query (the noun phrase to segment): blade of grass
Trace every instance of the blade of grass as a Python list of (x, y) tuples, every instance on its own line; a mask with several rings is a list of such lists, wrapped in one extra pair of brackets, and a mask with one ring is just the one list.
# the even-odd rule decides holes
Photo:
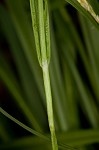
[[(41, 125), (42, 122), (42, 126), (46, 124), (47, 124), (46, 119), (46, 115), (43, 107), (42, 106), (40, 95), (38, 93), (38, 89), (36, 87), (34, 79), (26, 58), (22, 49), (15, 33), (15, 31), (12, 24), (10, 16), (9, 17), (6, 11), (3, 7), (1, 7), (0, 12), (0, 17), (1, 27), (4, 34), (7, 39), (8, 43), (9, 41), (10, 49), (12, 54), (17, 68), (24, 92), (24, 95), (26, 95), (26, 102), (29, 107), (33, 113), (39, 124)], [(39, 111), (36, 110), (39, 108)], [(42, 119), (41, 117), (42, 115)]]
[[(68, 143), (73, 146), (78, 146), (78, 145), (80, 146), (87, 145), (95, 143), (98, 143), (99, 141), (99, 130), (89, 129), (84, 130), (70, 131), (62, 133), (58, 133), (58, 140), (60, 144), (59, 143), (60, 147), (60, 148), (65, 149), (66, 149), (67, 146), (67, 149), (81, 149), (79, 148), (74, 148), (65, 144), (61, 144), (63, 143), (67, 143), (68, 145)], [(16, 148), (16, 146), (20, 147), (22, 143), (23, 148), (27, 146), (27, 144), (31, 146), (32, 147), (35, 141), (38, 145), (38, 141), (40, 143), (44, 142), (45, 143), (46, 141), (50, 142), (50, 138), (46, 135), (42, 135), (41, 133), (37, 132), (34, 130), (28, 127), (10, 115), (0, 107), (0, 112), (13, 121), (31, 133), (38, 136), (39, 137), (32, 137), (32, 136), (24, 138), (19, 139), (13, 142), (9, 143), (8, 148), (10, 147), (14, 148), (14, 145)], [(6, 149), (7, 147), (7, 145), (4, 145), (0, 147), (0, 148), (3, 147)]]
[[(58, 54), (58, 50), (56, 44), (55, 37), (52, 25), (51, 26), (51, 40), (52, 46), (52, 50), (51, 54), (52, 53), (51, 57), (50, 70), (51, 82), (54, 102), (53, 104), (54, 106), (54, 110), (56, 111), (55, 115), (55, 119), (57, 115), (57, 120), (56, 120), (58, 123), (59, 128), (60, 126), (59, 130), (60, 132), (60, 130), (65, 131), (67, 130), (66, 115), (66, 109), (64, 108), (66, 105), (66, 94), (65, 94), (63, 81), (61, 80), (62, 78), (61, 69), (60, 71), (60, 66), (58, 58), (59, 58)], [(60, 121), (57, 121), (58, 120)]]
[[(39, 89), (43, 99), (44, 99), (44, 94), (42, 93), (44, 93), (41, 87), (42, 87), (41, 78), (42, 77), (36, 60), (35, 51), (33, 51), (33, 54), (33, 55), (30, 52), (33, 50), (34, 47), (33, 44), (34, 44), (33, 41), (34, 41), (33, 38), (32, 34), (31, 25), (28, 24), (29, 21), (26, 22), (27, 19), (28, 21), (28, 18), (26, 19), (24, 7), (23, 8), (24, 4), (23, 5), (22, 0), (15, 1), (15, 3), (13, 0), (9, 1), (11, 0), (8, 0), (6, 1), (10, 9), (10, 12), (12, 16), (16, 30), (17, 30), (17, 33), (21, 42), (22, 42), (23, 47), (25, 50), (26, 58), (27, 56), (31, 61), (32, 64), (30, 65), (32, 68), (31, 67), (32, 71), (32, 72), (35, 76), (37, 79), (39, 83), (39, 85), (37, 82), (37, 86), (41, 85), (40, 86)], [(26, 55), (26, 51), (28, 53), (30, 53), (31, 54), (27, 54)], [(34, 57), (30, 59), (31, 56)], [(35, 72), (33, 73), (33, 69)], [(29, 52), (29, 49), (31, 51)], [(30, 57), (28, 56), (29, 55), (30, 55)], [(57, 113), (56, 111), (55, 114)], [(45, 102), (44, 100), (43, 102)]]
[(99, 4), (98, 0), (93, 1), (95, 0), (88, 0), (89, 3), (93, 8), (96, 14), (99, 15)]
[[(96, 60), (95, 54), (94, 43), (93, 39), (97, 37), (96, 36), (95, 34), (93, 38), (91, 34), (92, 30), (91, 28), (90, 30), (90, 26), (87, 20), (81, 16), (78, 17), (80, 17), (81, 27), (82, 25), (83, 34), (84, 38), (88, 53), (88, 55), (90, 59), (90, 64), (92, 67), (93, 73), (94, 75), (95, 89), (97, 91), (96, 96), (97, 96), (97, 100), (99, 103), (98, 99), (99, 101), (99, 91), (98, 93), (99, 89), (99, 84), (98, 75), (99, 73), (98, 66), (97, 62), (98, 64), (98, 57)], [(97, 30), (97, 35), (98, 37), (99, 33)]]
[(73, 75), (74, 79), (75, 80), (78, 87), (79, 92), (81, 96), (82, 101), (81, 104), (82, 105), (83, 103), (84, 107), (84, 112), (86, 109), (86, 112), (91, 123), (93, 127), (98, 127), (99, 121), (98, 117), (97, 119), (98, 115), (98, 110), (97, 112), (95, 104), (93, 100), (89, 98), (88, 93), (87, 93), (85, 88), (80, 77), (78, 72), (76, 68), (74, 62), (73, 64), (72, 60), (65, 50), (64, 49), (64, 53), (63, 51), (65, 57), (64, 58), (68, 63), (70, 69)]
[(78, 33), (77, 32), (75, 27), (67, 11), (63, 9), (60, 10), (60, 11), (63, 18), (66, 24), (68, 24), (69, 28), (70, 27), (69, 31), (71, 32), (69, 32), (71, 35), (71, 39), (72, 37), (74, 42), (75, 42), (77, 49), (78, 47), (78, 51), (80, 55), (80, 57), (81, 57), (84, 64), (84, 66), (86, 70), (86, 72), (89, 78), (91, 86), (92, 86), (93, 90), (96, 95), (96, 96), (98, 100), (98, 96), (97, 93), (98, 93), (96, 88), (96, 84), (95, 84), (93, 76), (94, 76), (94, 73), (90, 71), (92, 70), (90, 63), (89, 62), (88, 56), (87, 58), (86, 54), (85, 49)]
[[(61, 18), (60, 20), (60, 16), (57, 10), (55, 13), (54, 11), (54, 20), (57, 26), (58, 27), (54, 26), (56, 27), (56, 31), (58, 31), (55, 33), (59, 33), (55, 36), (58, 37), (59, 37), (59, 39), (58, 43), (62, 43), (64, 46), (64, 42), (66, 45), (67, 51), (71, 54), (73, 59), (74, 59), (76, 58), (74, 53), (72, 53), (72, 46), (75, 47), (69, 36), (70, 36), (70, 31), (68, 34), (68, 28), (65, 30), (63, 30), (65, 25), (63, 25)], [(76, 111), (75, 113), (69, 109), (71, 107), (75, 109), (72, 110), (76, 110), (76, 109), (73, 107), (77, 105), (72, 105), (72, 103), (70, 103), (70, 99), (67, 98), (69, 97), (66, 97), (65, 109), (64, 107), (62, 108), (67, 110), (64, 112), (66, 112), (65, 116), (66, 115), (67, 124), (65, 125), (67, 125), (67, 129), (69, 129), (71, 125), (72, 127), (73, 125), (70, 118), (74, 118), (76, 125), (79, 124), (77, 120), (78, 120), (78, 117), (76, 115)], [(59, 51), (60, 55), (61, 56), (61, 54), (62, 56), (61, 51)], [(61, 61), (63, 62), (63, 58), (61, 57)], [(68, 74), (68, 70), (66, 70), (66, 74)], [(74, 95), (72, 100), (73, 102), (74, 100)], [(63, 68), (63, 70), (64, 72), (65, 68)], [(64, 66), (63, 67), (66, 65), (64, 63)], [(60, 24), (61, 21), (61, 26)], [(66, 95), (67, 96), (67, 92)], [(75, 119), (74, 117), (75, 115)], [(67, 79), (67, 76), (66, 77)]]
[(75, 146), (79, 145), (80, 147), (86, 145), (93, 144), (94, 143), (98, 143), (99, 141), (99, 130), (97, 129), (98, 130), (92, 129), (86, 129), (84, 130), (70, 131), (69, 133), (69, 131), (65, 133), (63, 133), (58, 136), (58, 139), (64, 143), (67, 142), (65, 143), (69, 143), (69, 145)]
[(99, 16), (97, 15), (96, 14), (93, 9), (92, 5), (90, 5), (90, 3), (86, 0), (81, 1), (83, 0), (77, 0), (82, 7), (91, 14), (94, 19), (95, 19), (98, 24), (99, 24)]
[(81, 13), (86, 17), (99, 29), (99, 25), (89, 13), (76, 1), (78, 0), (73, 1), (75, 0), (65, 0), (74, 7)]
[[(0, 112), (9, 119), (16, 123), (17, 124), (21, 127), (28, 131), (29, 132), (45, 140), (49, 142), (51, 142), (50, 138), (49, 137), (38, 132), (32, 129), (21, 122), (15, 118), (13, 117), (0, 107)], [(68, 145), (62, 144), (60, 142), (60, 146), (58, 147), (65, 149), (67, 148), (72, 150), (76, 150), (76, 148), (74, 148)], [(32, 142), (32, 144), (33, 144), (33, 143)], [(4, 146), (3, 145), (3, 147), (4, 147)]]
[[(62, 58), (64, 58), (64, 61), (67, 61), (68, 68), (70, 69), (73, 76), (73, 78), (76, 82), (75, 83), (77, 84), (79, 92), (81, 96), (81, 101), (82, 99), (81, 104), (82, 102), (81, 106), (83, 104), (86, 109), (86, 112), (91, 123), (94, 127), (98, 127), (99, 122), (98, 115), (98, 110), (96, 108), (95, 103), (92, 98), (91, 100), (86, 90), (84, 85), (83, 84), (79, 74), (75, 65), (75, 63), (73, 59), (72, 58), (71, 54), (68, 52), (67, 52), (66, 48), (67, 50), (67, 46), (64, 42), (63, 44), (63, 40), (59, 42), (58, 40), (58, 42), (59, 44), (60, 42), (59, 47), (61, 50), (61, 52), (63, 52)], [(61, 34), (62, 30), (59, 29), (61, 29), (60, 26), (62, 27), (62, 21), (59, 23), (61, 24), (58, 28), (59, 22), (57, 24), (56, 22), (57, 36), (61, 37), (62, 33)]]
[(43, 82), (40, 68), (37, 60), (37, 56), (35, 51), (32, 50), (35, 49), (35, 45), (32, 31), (32, 24), (31, 26), (30, 21), (28, 15), (27, 16), (25, 8), (26, 6), (24, 5), (24, 1), (20, 0), (15, 1), (11, 0), (6, 0), (7, 5), (8, 5), (11, 16), (12, 17), (13, 23), (17, 32), (16, 32), (21, 43), (23, 47), (23, 50), (28, 62), (33, 75), (37, 84), (37, 86), (39, 90), (41, 96), (44, 104), (45, 104), (45, 99), (43, 86)]
[(41, 131), (41, 128), (37, 122), (35, 118), (26, 104), (24, 100), (24, 95), (23, 97), (22, 92), (16, 78), (15, 77), (11, 70), (9, 66), (6, 62), (3, 55), (0, 54), (0, 77), (10, 92), (16, 101), (17, 103), (24, 113), (27, 119), (30, 123), (32, 126), (33, 127), (38, 130)]
[(0, 112), (8, 118), (23, 128), (33, 134), (42, 138), (46, 140), (49, 140), (49, 138), (48, 138), (42, 134), (41, 134), (38, 132), (37, 132), (24, 124), (19, 121), (13, 117), (0, 107)]

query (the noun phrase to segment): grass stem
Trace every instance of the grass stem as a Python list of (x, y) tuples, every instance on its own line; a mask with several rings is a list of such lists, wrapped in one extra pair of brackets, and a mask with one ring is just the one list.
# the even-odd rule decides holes
[(44, 84), (46, 97), (47, 105), (47, 110), (48, 116), (49, 126), (51, 134), (52, 144), (53, 150), (58, 150), (57, 141), (55, 133), (54, 120), (53, 114), (52, 99), (51, 89), (50, 82), (49, 71), (48, 67), (48, 63), (46, 62), (45, 62), (42, 67), (43, 73)]
[(53, 150), (58, 150), (57, 139), (55, 134), (54, 119), (53, 115), (52, 98), (50, 82), (49, 70), (48, 67), (50, 59), (50, 33), (49, 20), (48, 5), (48, 1), (46, 0), (30, 0), (30, 4), (32, 20), (32, 24), (34, 33), (36, 48), (37, 53), (40, 66), (42, 67), (44, 83), (45, 93), (46, 94), (47, 110), (49, 125), (50, 130), (51, 134), (52, 146)]

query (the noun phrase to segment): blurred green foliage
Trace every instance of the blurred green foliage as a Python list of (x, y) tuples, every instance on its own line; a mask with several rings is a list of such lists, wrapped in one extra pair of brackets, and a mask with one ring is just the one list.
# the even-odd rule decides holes
[[(51, 55), (50, 70), (52, 94), (53, 100), (55, 124), (58, 142), (60, 149), (75, 149), (77, 148), (83, 150), (92, 150), (99, 149), (98, 145), (91, 145), (99, 142), (99, 68), (99, 25), (90, 14), (83, 8), (80, 5), (76, 0), (49, 0), (50, 23), (51, 33)], [(51, 149), (49, 134), (44, 88), (41, 68), (39, 66), (36, 53), (31, 20), (29, 0), (3, 0), (4, 3), (0, 3), (0, 84), (1, 82), (0, 91), (0, 112), (3, 113), (1, 107), (8, 112), (14, 117), (18, 119), (17, 121), (12, 119), (13, 121), (17, 122), (19, 120), (31, 128), (30, 130), (26, 127), (24, 130), (16, 125), (8, 119), (4, 115), (0, 113), (0, 150), (5, 149), (31, 150), (32, 149), (38, 150)], [(89, 1), (97, 15), (99, 14), (99, 7), (98, 0)], [(31, 134), (25, 130), (32, 131)], [(3, 95), (2, 93), (2, 89), (4, 89)], [(5, 97), (6, 100), (2, 99)], [(34, 132), (37, 131), (37, 134)], [(24, 128), (23, 123), (22, 126)]]

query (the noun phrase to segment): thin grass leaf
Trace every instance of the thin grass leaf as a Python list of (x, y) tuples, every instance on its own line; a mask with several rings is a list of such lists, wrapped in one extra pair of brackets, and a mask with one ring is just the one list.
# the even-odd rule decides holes
[[(26, 58), (19, 42), (15, 33), (15, 31), (12, 23), (11, 20), (10, 16), (8, 16), (8, 15), (4, 8), (1, 8), (0, 11), (1, 16), (0, 17), (1, 27), (3, 32), (9, 43), (11, 52), (13, 56), (15, 64), (17, 68), (20, 80), (21, 81), (24, 92), (24, 95), (26, 95), (26, 102), (29, 107), (33, 113), (35, 117), (38, 121), (41, 126), (42, 126), (48, 123), (41, 120), (45, 120), (46, 122), (46, 117), (47, 119), (44, 109), (44, 105), (42, 108), (42, 101), (39, 94), (38, 95), (38, 90), (35, 84), (35, 82), (33, 78), (32, 71), (31, 71)], [(37, 113), (38, 105), (39, 106), (39, 110)], [(4, 16), (5, 13), (5, 18)], [(41, 117), (42, 115), (42, 119)]]
[(6, 60), (4, 60), (4, 56), (0, 54), (0, 77), (10, 92), (16, 101), (17, 103), (24, 113), (27, 119), (34, 128), (41, 131), (41, 128), (37, 122), (35, 118), (31, 112), (29, 108), (26, 104), (24, 100), (24, 97), (21, 90), (16, 78), (12, 72), (9, 66), (6, 62)]
[[(63, 18), (66, 24), (70, 27), (69, 30), (69, 34), (71, 34), (71, 38), (73, 38), (73, 40), (75, 43), (75, 45), (77, 48), (81, 58), (82, 58), (83, 63), (87, 74), (89, 78), (89, 80), (95, 94), (96, 94), (97, 100), (98, 98), (97, 92), (96, 85), (93, 78), (94, 74), (94, 72), (91, 72), (92, 69), (88, 58), (86, 54), (85, 49), (78, 33), (71, 19), (71, 18), (65, 8), (65, 11), (63, 7), (62, 11), (60, 10), (62, 18)], [(98, 29), (95, 28), (95, 30), (99, 31), (98, 30)]]
[(36, 13), (37, 11), (38, 13), (37, 6), (38, 2), (36, 1), (29, 1), (31, 2), (31, 6), (34, 6), (32, 7), (31, 8), (32, 20), (33, 24), (34, 34), (35, 40), (36, 38), (35, 42), (37, 54), (40, 65), (42, 60), (41, 59), (40, 45), (39, 32), (39, 28), (38, 17)]
[[(50, 69), (50, 75), (49, 74), (50, 50), (50, 33), (49, 16), (48, 5), (47, 0), (30, 0), (34, 2), (33, 8), (34, 18), (34, 27), (36, 25), (35, 31), (36, 29), (37, 37), (34, 31), (34, 37), (33, 37), (29, 4), (29, 1), (25, 0), (5, 0), (7, 4), (6, 16), (0, 7), (2, 13), (0, 13), (0, 18), (2, 18), (4, 24), (0, 21), (2, 27), (0, 32), (4, 38), (0, 37), (1, 43), (5, 37), (10, 46), (13, 56), (18, 73), (18, 76), (21, 82), (18, 84), (16, 77), (9, 66), (9, 63), (5, 60), (5, 56), (0, 54), (0, 77), (6, 86), (9, 90), (24, 115), (32, 128), (34, 127), (38, 132), (36, 132), (19, 121), (10, 115), (0, 107), (0, 112), (7, 117), (31, 133), (38, 134), (38, 137), (32, 136), (30, 137), (26, 136), (23, 138), (19, 138), (19, 136), (17, 140), (12, 140), (4, 144), (0, 145), (0, 149), (25, 149), (37, 149), (35, 150), (44, 149), (51, 149), (51, 142), (50, 135), (45, 135), (40, 133), (41, 132), (40, 128), (47, 130), (43, 121), (47, 123), (47, 120), (45, 110), (46, 106), (42, 78), (42, 73), (38, 64), (36, 54), (34, 50), (36, 45), (38, 58), (39, 62), (42, 67), (47, 105), (49, 124), (50, 127), (53, 146), (57, 149), (57, 140), (59, 149), (72, 149), (91, 150), (95, 149), (94, 145), (91, 145), (99, 142), (99, 135), (98, 130), (79, 130), (63, 132), (69, 129), (75, 129), (79, 127), (80, 122), (78, 116), (82, 117), (82, 112), (88, 123), (87, 125), (98, 129), (99, 123), (99, 119), (98, 114), (99, 114), (97, 102), (99, 98), (98, 89), (98, 73), (99, 71), (98, 66), (99, 62), (98, 57), (99, 51), (98, 53), (99, 46), (98, 37), (99, 23), (98, 25), (99, 5), (98, 0), (66, 0), (51, 0), (49, 1), (51, 17), (52, 34), (51, 38), (52, 48), (52, 53)], [(78, 13), (74, 14), (77, 18), (74, 20), (74, 24), (71, 20), (72, 12), (68, 13), (67, 10), (71, 10), (70, 4), (73, 6), (87, 18), (90, 22), (85, 21), (80, 24), (77, 16)], [(53, 117), (52, 100), (53, 96), (54, 111), (54, 115), (55, 119)], [(82, 65), (84, 68), (84, 73), (82, 73), (81, 67), (79, 72), (78, 70)], [(59, 133), (57, 133), (57, 139), (56, 141), (55, 128), (56, 128)], [(79, 108), (81, 113), (81, 114), (76, 112)], [(35, 102), (31, 102), (33, 98), (35, 98)], [(54, 120), (55, 120), (56, 127), (54, 128)], [(36, 127), (35, 120), (38, 126), (38, 130)], [(77, 23), (77, 28), (75, 28), (75, 23)], [(80, 28), (85, 29), (80, 32)], [(50, 77), (51, 75), (51, 87), (50, 85)], [(82, 125), (86, 123), (84, 119)], [(9, 21), (9, 24), (6, 24), (6, 21)], [(38, 106), (40, 103), (40, 111)], [(20, 61), (19, 57), (23, 58)], [(52, 86), (52, 96), (51, 93), (51, 88)], [(13, 20), (8, 16), (11, 15), (12, 19)], [(90, 35), (90, 40), (88, 36), (88, 35)], [(40, 118), (42, 114), (43, 118)], [(79, 58), (81, 59), (79, 63)], [(90, 145), (88, 147), (85, 145)], [(54, 129), (53, 133), (52, 129)]]
[[(38, 132), (32, 129), (21, 122), (15, 118), (13, 117), (0, 107), (0, 112), (9, 119), (16, 123), (17, 124), (21, 127), (23, 128), (29, 132), (41, 138), (50, 142), (51, 142), (51, 141), (49, 137)], [(67, 148), (72, 150), (76, 150), (78, 148), (74, 148), (70, 146), (60, 143), (60, 146), (58, 147), (65, 149)], [(4, 146), (3, 145), (3, 147), (4, 147)]]
[(50, 37), (49, 24), (48, 9), (48, 4), (46, 3), (49, 3), (45, 0), (44, 2), (40, 1), (40, 3), (38, 0), (38, 2), (34, 0), (35, 1), (30, 1), (30, 6), (32, 6), (34, 7), (31, 7), (31, 11), (33, 26), (34, 35), (35, 39), (36, 47), (38, 58), (40, 65), (43, 66), (43, 63), (47, 61), (49, 64), (50, 56)]
[[(99, 91), (98, 93), (99, 89), (99, 84), (98, 81), (99, 83), (98, 76), (99, 72), (98, 67), (98, 63), (97, 65), (98, 61), (98, 57), (96, 60), (94, 45), (94, 40), (92, 39), (96, 38), (96, 34), (94, 37), (92, 36), (91, 35), (92, 30), (94, 30), (94, 29), (90, 29), (90, 25), (86, 19), (85, 19), (81, 16), (80, 15), (80, 20), (83, 32), (85, 43), (87, 48), (88, 54), (90, 60), (90, 64), (92, 68), (93, 72), (94, 81), (95, 85), (96, 86), (92, 88), (97, 92), (95, 92), (97, 99), (98, 102), (99, 98)], [(99, 36), (99, 33), (97, 29), (97, 36)], [(97, 45), (98, 47), (98, 42)]]
[[(73, 77), (76, 82), (76, 83), (78, 87), (79, 92), (81, 96), (82, 101), (83, 99), (82, 104), (83, 102), (84, 106), (86, 109), (87, 114), (89, 119), (91, 123), (94, 127), (98, 127), (99, 121), (99, 119), (95, 116), (98, 116), (98, 110), (96, 110), (96, 108), (95, 104), (93, 100), (89, 98), (88, 93), (87, 93), (85, 88), (83, 84), (79, 74), (75, 65), (75, 63), (73, 59), (72, 58), (72, 57), (69, 52), (66, 51), (67, 47), (65, 43), (63, 43), (63, 40), (61, 40), (59, 45), (61, 50), (63, 51), (63, 55), (62, 55), (65, 60), (66, 61), (67, 61), (68, 68), (73, 72), (71, 72), (73, 75)], [(62, 27), (62, 20), (60, 23), (61, 25), (60, 25), (59, 27), (59, 22), (57, 23), (56, 24), (57, 34), (59, 35), (59, 39), (61, 36), (61, 32), (58, 31), (60, 31), (60, 26), (61, 26)], [(92, 111), (93, 109), (93, 113)]]
[(85, 110), (84, 108), (84, 112), (86, 109), (86, 112), (91, 123), (93, 127), (98, 127), (99, 121), (98, 117), (97, 119), (98, 115), (98, 110), (96, 110), (96, 108), (95, 104), (93, 100), (89, 98), (88, 93), (87, 93), (85, 88), (80, 77), (78, 72), (76, 68), (74, 63), (72, 61), (71, 57), (67, 54), (65, 50), (64, 49), (65, 54), (64, 52), (65, 60), (69, 61), (68, 62), (69, 67), (72, 72), (74, 79), (75, 80), (78, 87), (79, 92), (81, 96), (82, 101), (81, 104), (82, 105), (83, 103)]
[(78, 0), (73, 1), (75, 0), (65, 0), (74, 7), (81, 13), (86, 17), (99, 29), (99, 25), (89, 13), (76, 1)]
[(24, 6), (24, 1), (20, 0), (15, 1), (11, 0), (6, 0), (6, 2), (9, 8), (10, 14), (12, 18), (15, 28), (17, 32), (16, 32), (18, 36), (23, 47), (23, 50), (28, 62), (33, 75), (37, 84), (37, 86), (39, 90), (41, 96), (44, 104), (45, 104), (45, 98), (44, 94), (43, 83), (41, 71), (38, 63), (36, 54), (35, 49), (33, 52), (33, 48), (34, 50), (35, 48), (34, 40), (32, 30), (32, 24), (31, 26), (30, 21), (27, 15), (26, 16), (25, 4)]
[(89, 3), (93, 8), (96, 14), (99, 15), (99, 1), (97, 0), (88, 0)]
[(88, 145), (94, 143), (98, 143), (99, 141), (99, 131), (94, 129), (84, 129), (86, 130), (82, 130), (67, 132), (59, 135), (60, 142), (61, 141), (65, 142), (65, 140), (71, 145), (75, 146), (79, 145), (80, 147), (84, 145)]
[[(68, 52), (72, 57), (73, 60), (75, 60), (75, 58), (76, 58), (74, 53), (72, 53), (72, 47), (71, 45), (74, 45), (73, 47), (75, 47), (75, 46), (71, 39), (70, 36), (70, 32), (68, 32), (68, 25), (67, 27), (64, 31), (64, 28), (65, 26), (62, 21), (59, 14), (58, 15), (58, 11), (54, 12), (54, 18), (56, 26), (55, 25), (56, 29), (56, 36), (60, 38), (59, 39), (58, 43), (60, 43), (64, 45), (64, 43), (66, 44), (66, 48)], [(74, 114), (77, 114), (75, 113), (77, 112), (73, 113), (75, 112), (72, 113), (71, 109), (68, 109), (74, 107), (75, 105), (72, 106), (72, 102), (70, 105), (70, 102), (67, 96), (67, 92), (66, 94), (66, 98), (65, 102), (66, 101), (64, 106), (63, 107), (63, 109), (66, 109), (65, 111), (66, 113), (66, 118), (67, 124), (66, 122), (67, 129), (71, 128), (69, 127), (73, 125), (70, 120), (70, 116), (72, 118), (74, 118)], [(74, 121), (75, 119), (77, 122), (75, 123), (79, 122), (77, 121), (78, 119), (76, 117), (78, 116), (75, 116), (75, 117)], [(59, 50), (60, 56), (62, 56), (62, 52), (60, 51)], [(65, 68), (63, 68), (64, 71), (66, 67), (67, 67), (64, 63)], [(66, 69), (66, 74), (68, 74), (68, 72)], [(63, 58), (61, 57), (62, 62), (63, 62)], [(75, 101), (74, 99), (74, 95), (72, 100)], [(66, 75), (67, 81), (68, 79)], [(64, 107), (65, 106), (65, 108)]]
[(42, 134), (41, 134), (38, 132), (37, 132), (29, 127), (25, 125), (13, 117), (5, 111), (0, 107), (0, 112), (8, 118), (23, 128), (33, 134), (35, 134), (35, 135), (47, 140), (50, 139), (48, 138)]
[(65, 93), (63, 81), (61, 80), (62, 76), (59, 64), (59, 59), (58, 61), (59, 56), (58, 55), (58, 51), (57, 47), (54, 33), (52, 25), (51, 26), (51, 40), (52, 50), (51, 54), (52, 52), (51, 58), (50, 69), (51, 83), (52, 87), (53, 103), (54, 109), (56, 113), (55, 114), (55, 118), (57, 119), (56, 122), (56, 124), (57, 122), (56, 127), (58, 123), (59, 128), (59, 132), (61, 129), (62, 131), (66, 131), (67, 129), (66, 111), (67, 110), (63, 107), (66, 106), (66, 95)]
[[(65, 145), (63, 146), (59, 146), (64, 149), (67, 147), (67, 148), (76, 149), (80, 149), (78, 148), (74, 148), (70, 146), (66, 145), (61, 143), (65, 142), (63, 143), (69, 143), (69, 144), (74, 146), (78, 146), (78, 142), (79, 144), (79, 146), (84, 145), (86, 145), (99, 142), (99, 131), (97, 130), (90, 129), (88, 130), (81, 130), (69, 132), (69, 131), (65, 133), (62, 133), (58, 134), (58, 138), (60, 145)], [(46, 141), (50, 141), (50, 139), (46, 136), (43, 135), (28, 127), (10, 115), (0, 107), (0, 112), (10, 119), (16, 123), (20, 126), (22, 127), (31, 133), (36, 135), (43, 139), (44, 139), (44, 143), (46, 139)], [(24, 142), (21, 142), (21, 139), (18, 140), (13, 143), (13, 145), (12, 143), (7, 147), (11, 147), (11, 144), (12, 146), (12, 147), (17, 145), (18, 146), (20, 147), (21, 143), (25, 148), (27, 144), (31, 146), (35, 143), (32, 142), (35, 141), (38, 143), (38, 141), (42, 143), (43, 141), (43, 140), (40, 139), (39, 141), (38, 138), (34, 137), (29, 137), (29, 138), (28, 142), (26, 139), (28, 139), (28, 136), (27, 138), (23, 138), (22, 141)], [(6, 149), (6, 146), (2, 146), (5, 147)], [(33, 140), (34, 139), (36, 140)]]
[(99, 22), (99, 16), (97, 15), (96, 14), (93, 9), (92, 5), (90, 5), (90, 3), (86, 0), (81, 1), (83, 0), (77, 0), (82, 7), (91, 14), (94, 19), (95, 19), (98, 24)]
[[(24, 10), (22, 6), (20, 5), (22, 5), (22, 1), (16, 1), (13, 5), (13, 1), (7, 1), (7, 2), (9, 5), (11, 13), (12, 14), (16, 29), (17, 29), (17, 33), (20, 39), (20, 34), (23, 34), (21, 35), (21, 39), (22, 43), (24, 40), (25, 42), (21, 44), (26, 44), (22, 46), (26, 49), (27, 48), (27, 52), (29, 48), (30, 50), (30, 45), (32, 50), (33, 48), (32, 49), (33, 45), (32, 47), (33, 43), (34, 42), (30, 43), (30, 42), (32, 38), (30, 33), (29, 31), (31, 30), (27, 29), (29, 28), (27, 27), (32, 28), (28, 26), (30, 25), (26, 25), (25, 25), (27, 23), (24, 21), (24, 19), (25, 13), (23, 17), (23, 14)], [(38, 81), (39, 81), (41, 77), (40, 78), (40, 73), (37, 72), (39, 68), (36, 66), (35, 61), (34, 63), (35, 58), (33, 58), (33, 62), (32, 67), (35, 67), (35, 72), (37, 79), (38, 77)], [(17, 13), (18, 7), (17, 9), (18, 4), (20, 8), (20, 14), (19, 11)], [(56, 85), (56, 87), (61, 87), (63, 86)], [(41, 81), (39, 82), (40, 86), (42, 85), (41, 82)], [(43, 93), (41, 89), (41, 94)], [(27, 33), (26, 31), (28, 30), (29, 30)], [(33, 56), (34, 57), (35, 57), (34, 53)], [(53, 70), (55, 71), (55, 67)], [(60, 95), (59, 98), (58, 96), (57, 96), (59, 100)], [(24, 25), (26, 26), (24, 28)], [(26, 33), (26, 34), (25, 36), (25, 31)], [(53, 88), (54, 90), (55, 88), (55, 87)], [(56, 111), (55, 115), (57, 113)], [(62, 123), (60, 120), (61, 124), (62, 124)], [(24, 24), (23, 26), (22, 23)], [(34, 50), (33, 53), (35, 52)], [(26, 57), (28, 56), (27, 54)], [(59, 81), (54, 81), (57, 82)], [(17, 25), (16, 23), (17, 21)], [(38, 43), (37, 45), (39, 45)], [(28, 48), (26, 47), (28, 46)], [(61, 89), (60, 91), (62, 91)], [(26, 21), (26, 18), (25, 19)], [(25, 28), (26, 27), (26, 30)], [(27, 38), (26, 36), (27, 35)], [(53, 83), (54, 85), (54, 82)], [(58, 116), (59, 118), (59, 115)]]

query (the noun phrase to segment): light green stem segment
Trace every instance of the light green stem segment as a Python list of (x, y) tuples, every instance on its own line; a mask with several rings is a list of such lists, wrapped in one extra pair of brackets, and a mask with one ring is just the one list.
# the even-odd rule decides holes
[(52, 146), (53, 150), (58, 150), (57, 139), (55, 134), (54, 119), (53, 114), (52, 99), (51, 90), (50, 81), (49, 72), (48, 65), (47, 61), (45, 62), (44, 62), (42, 67), (43, 73), (44, 84), (46, 97), (47, 105), (47, 110), (48, 116), (49, 126), (51, 134)]
[(32, 24), (33, 28), (35, 41), (36, 47), (36, 49), (40, 66), (42, 67), (43, 73), (44, 84), (46, 97), (47, 107), (48, 118), (50, 130), (51, 133), (52, 145), (53, 150), (58, 150), (57, 139), (56, 139), (54, 123), (53, 111), (52, 102), (51, 88), (50, 84), (50, 80), (48, 66), (50, 59), (50, 33), (49, 20), (48, 5), (48, 1), (46, 0), (30, 0), (30, 4), (32, 20)]

